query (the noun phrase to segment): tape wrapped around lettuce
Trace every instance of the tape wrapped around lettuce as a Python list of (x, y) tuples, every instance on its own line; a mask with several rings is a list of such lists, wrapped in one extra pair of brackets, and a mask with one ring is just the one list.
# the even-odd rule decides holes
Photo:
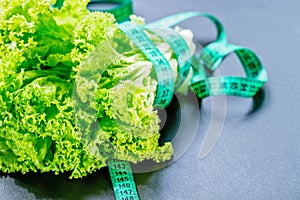
[[(106, 13), (96, 12), (90, 13), (86, 8), (88, 0), (65, 1), (63, 7), (59, 10), (51, 8), (48, 0), (1, 0), (0, 5), (0, 94), (0, 170), (4, 172), (47, 172), (52, 171), (58, 174), (66, 171), (71, 172), (71, 178), (80, 178), (105, 166), (108, 159), (114, 158), (129, 161), (134, 163), (149, 159), (159, 162), (169, 160), (172, 155), (172, 143), (166, 143), (162, 146), (158, 145), (159, 133), (159, 117), (153, 105), (157, 85), (155, 72), (151, 62), (118, 30), (117, 25), (112, 15)], [(156, 35), (149, 36), (169, 61), (173, 69), (174, 77), (176, 77), (178, 64), (171, 47)], [(181, 31), (193, 52), (192, 34), (186, 30)], [(141, 23), (136, 17), (133, 21)]]
[[(96, 47), (81, 64), (76, 79), (74, 96), (76, 100), (76, 118), (82, 134), (83, 139), (89, 150), (100, 159), (105, 157), (129, 161), (136, 163), (148, 159), (152, 159), (157, 162), (165, 161), (170, 159), (172, 155), (172, 151), (171, 143), (166, 143), (162, 146), (158, 146), (159, 132), (159, 118), (156, 110), (153, 106), (157, 87), (156, 73), (152, 63), (146, 57), (120, 30), (117, 30), (113, 38), (103, 42)], [(169, 45), (156, 35), (148, 34), (157, 47), (167, 59), (171, 65), (174, 77), (178, 77), (178, 63), (173, 51)], [(188, 30), (180, 31), (189, 36), (192, 35)], [(193, 37), (186, 37), (189, 43)], [(192, 51), (194, 47), (190, 42)]]

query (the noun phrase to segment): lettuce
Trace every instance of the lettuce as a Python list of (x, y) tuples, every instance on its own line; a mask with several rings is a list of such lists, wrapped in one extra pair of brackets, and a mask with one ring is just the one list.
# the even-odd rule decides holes
[[(14, 172), (18, 171), (25, 173), (30, 171), (39, 172), (53, 171), (57, 174), (66, 171), (72, 171), (71, 177), (79, 178), (106, 165), (104, 160), (98, 160), (91, 154), (85, 150), (78, 134), (78, 130), (75, 126), (72, 95), (76, 73), (76, 68), (87, 53), (96, 43), (100, 43), (103, 38), (112, 36), (116, 26), (115, 21), (112, 15), (103, 13), (89, 13), (86, 8), (87, 0), (65, 1), (65, 6), (59, 10), (50, 7), (50, 2), (46, 0), (39, 1), (33, 0), (2, 0), (0, 4), (0, 38), (0, 105), (1, 109), (0, 122), (0, 170), (4, 172)], [(87, 25), (91, 26), (87, 31), (83, 28)], [(92, 32), (94, 33), (91, 38), (86, 37)], [(96, 32), (98, 28), (103, 28), (101, 32)]]
[[(117, 159), (129, 161), (135, 163), (148, 159), (158, 162), (162, 162), (170, 159), (173, 151), (169, 141), (162, 146), (158, 144), (159, 135), (159, 117), (153, 106), (157, 82), (151, 62), (125, 38), (122, 43), (128, 43), (127, 49), (116, 59), (108, 58), (109, 64), (104, 66), (105, 57), (99, 57), (103, 52), (108, 39), (115, 49), (125, 47), (117, 42), (121, 34), (113, 15), (100, 12), (90, 12), (85, 8), (89, 0), (65, 0), (63, 8), (59, 9), (51, 8), (49, 0), (1, 0), (0, 5), (0, 133), (0, 170), (7, 173), (16, 172), (53, 172), (57, 174), (65, 172), (71, 172), (70, 178), (80, 178), (105, 166), (108, 159)], [(154, 38), (156, 43), (164, 47), (163, 53), (172, 64), (174, 76), (177, 72), (177, 63), (170, 47), (159, 38)]]

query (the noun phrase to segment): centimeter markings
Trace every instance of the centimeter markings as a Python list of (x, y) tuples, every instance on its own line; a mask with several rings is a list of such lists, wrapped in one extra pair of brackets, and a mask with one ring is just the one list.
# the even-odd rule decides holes
[[(220, 45), (214, 44), (214, 51), (210, 52), (215, 59), (222, 58), (231, 53), (236, 53), (246, 73), (246, 77), (235, 77), (231, 76), (215, 77), (206, 77), (206, 76), (203, 64), (207, 65), (215, 69), (214, 65), (210, 65), (210, 62), (194, 62), (197, 70), (194, 70), (195, 75), (192, 80), (191, 86), (193, 90), (198, 97), (203, 98), (208, 96), (224, 94), (237, 96), (244, 97), (250, 97), (254, 96), (268, 79), (267, 74), (258, 57), (251, 50), (237, 46), (232, 44)], [(200, 54), (200, 61), (202, 55)]]
[(178, 71), (179, 73), (177, 77), (177, 79), (175, 87), (178, 88), (180, 87), (187, 77), (189, 73), (190, 69), (191, 57), (191, 53), (188, 46), (182, 36), (177, 32), (173, 30), (165, 28), (163, 29), (156, 28), (156, 29), (150, 28), (152, 29), (147, 29), (157, 34), (170, 45), (176, 56), (178, 63), (178, 67), (179, 67)]
[[(192, 57), (193, 73), (193, 77), (191, 83), (191, 87), (195, 94), (200, 98), (204, 98), (210, 96), (224, 94), (245, 97), (250, 97), (254, 96), (267, 80), (267, 74), (258, 58), (251, 50), (243, 48), (227, 43), (226, 35), (223, 27), (219, 20), (213, 16), (205, 13), (195, 12), (184, 12), (186, 13), (181, 13), (170, 16), (144, 26), (148, 28), (155, 28), (170, 27), (190, 18), (200, 16), (210, 19), (215, 25), (217, 29), (217, 36), (216, 41), (209, 44), (203, 49), (198, 57), (194, 56)], [(232, 52), (236, 53), (244, 68), (247, 77), (207, 77), (205, 69), (206, 68), (212, 71), (216, 70), (220, 65), (225, 57)]]
[(172, 69), (168, 61), (167, 60), (154, 44), (143, 31), (143, 28), (134, 24), (130, 22), (125, 22), (119, 25), (119, 27), (132, 41), (145, 55), (153, 64), (156, 71), (157, 79), (158, 82), (156, 96), (154, 103), (155, 107), (163, 108), (169, 105), (171, 101), (173, 96), (174, 86), (174, 81)]
[(139, 200), (139, 198), (133, 176), (130, 164), (128, 162), (124, 161), (119, 161), (109, 160), (108, 165), (109, 171), (113, 186), (116, 199), (117, 200)]

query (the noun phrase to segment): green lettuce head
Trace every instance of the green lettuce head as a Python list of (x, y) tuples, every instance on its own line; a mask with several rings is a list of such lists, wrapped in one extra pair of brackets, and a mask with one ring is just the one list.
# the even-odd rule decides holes
[[(49, 0), (1, 0), (0, 5), (0, 135), (0, 170), (7, 173), (14, 172), (53, 172), (57, 174), (64, 172), (71, 172), (70, 178), (80, 178), (105, 166), (108, 159), (117, 159), (129, 161), (135, 163), (147, 160), (162, 162), (171, 159), (173, 151), (171, 143), (167, 142), (161, 146), (158, 142), (159, 136), (159, 118), (156, 110), (153, 106), (157, 84), (155, 72), (151, 62), (121, 33), (115, 20), (111, 14), (99, 12), (89, 12), (86, 8), (88, 0), (65, 0), (63, 8), (59, 9), (51, 8)], [(155, 44), (162, 47), (162, 52), (169, 61), (176, 77), (178, 64), (170, 47), (158, 37), (152, 36)], [(136, 23), (142, 23), (139, 18), (135, 18)]]

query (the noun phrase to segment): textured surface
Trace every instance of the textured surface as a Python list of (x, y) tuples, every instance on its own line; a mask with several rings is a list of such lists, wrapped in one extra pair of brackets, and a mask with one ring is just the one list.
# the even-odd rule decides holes
[[(203, 100), (201, 107), (200, 125), (197, 136), (187, 152), (173, 164), (161, 170), (149, 173), (135, 174), (136, 182), (141, 199), (163, 199), (170, 200), (187, 199), (191, 200), (204, 199), (300, 199), (300, 125), (298, 115), (300, 111), (299, 101), (300, 96), (299, 89), (300, 84), (298, 76), (300, 72), (299, 61), (300, 37), (299, 12), (300, 4), (299, 0), (267, 2), (263, 1), (212, 0), (208, 1), (200, 0), (153, 0), (149, 1), (135, 0), (134, 7), (136, 14), (143, 16), (150, 22), (156, 19), (176, 13), (186, 11), (197, 11), (206, 12), (214, 15), (222, 21), (230, 42), (236, 44), (250, 48), (257, 53), (268, 71), (269, 79), (262, 92), (254, 99), (248, 99), (228, 97), (226, 105), (226, 119), (220, 139), (211, 153), (203, 159), (198, 159), (199, 147), (209, 126), (211, 114), (210, 98)], [(1, 175), (0, 182), (0, 199), (10, 200), (21, 199), (114, 199), (107, 168), (82, 180), (71, 181), (65, 176), (59, 176), (34, 174), (22, 176), (18, 175)], [(207, 20), (196, 17), (183, 25), (193, 30), (197, 39), (202, 43), (212, 40), (215, 33), (214, 27)], [(236, 58), (230, 56), (222, 65), (222, 74), (238, 74), (242, 72)]]

